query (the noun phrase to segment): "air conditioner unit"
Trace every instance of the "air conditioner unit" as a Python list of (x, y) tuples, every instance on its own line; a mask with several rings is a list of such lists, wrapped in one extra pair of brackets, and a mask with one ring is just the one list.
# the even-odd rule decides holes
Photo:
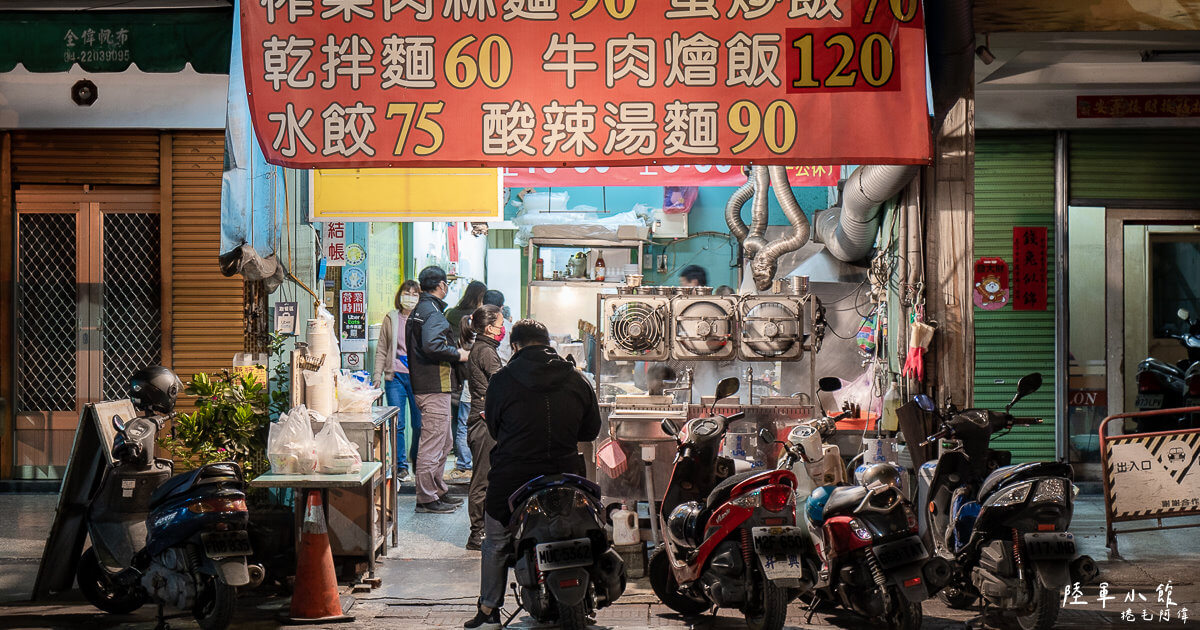
[(664, 361), (670, 356), (668, 340), (670, 315), (670, 298), (661, 296), (638, 296), (603, 296), (601, 304), (601, 321), (604, 333), (602, 351), (605, 359), (615, 361)]
[(736, 318), (737, 306), (735, 298), (707, 295), (694, 296), (677, 296), (672, 299), (671, 306), (672, 316), (671, 353), (673, 358), (680, 361), (703, 360), (732, 360), (736, 352)]
[(744, 296), (738, 304), (739, 335), (738, 352), (740, 359), (747, 361), (770, 361), (801, 358), (804, 350), (804, 316), (803, 301), (798, 297), (778, 295)]

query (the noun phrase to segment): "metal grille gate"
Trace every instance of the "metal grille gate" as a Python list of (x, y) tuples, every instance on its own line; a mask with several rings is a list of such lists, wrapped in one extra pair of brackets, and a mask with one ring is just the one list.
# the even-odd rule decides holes
[(162, 329), (159, 214), (157, 192), (116, 189), (84, 192), (77, 188), (22, 186), (17, 192), (17, 241), (15, 356), (16, 413), (14, 475), (19, 478), (58, 478), (63, 471), (82, 406), (88, 402), (125, 398), (129, 376), (138, 368), (162, 361)]
[(56, 411), (74, 411), (76, 407), (77, 368), (76, 333), (78, 319), (76, 242), (77, 238), (76, 217), (69, 214), (29, 214), (21, 217), (19, 227), (17, 322), (17, 412)]
[(159, 215), (146, 213), (107, 213), (103, 219), (102, 364), (102, 400), (114, 400), (127, 397), (129, 377), (140, 367), (161, 363), (162, 330), (159, 229)]

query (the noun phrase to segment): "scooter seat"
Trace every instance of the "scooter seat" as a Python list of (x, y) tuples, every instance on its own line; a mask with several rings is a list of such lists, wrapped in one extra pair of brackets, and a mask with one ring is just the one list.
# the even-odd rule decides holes
[(868, 493), (868, 489), (859, 485), (849, 485), (835, 487), (825, 504), (822, 520), (838, 515), (849, 514), (861, 503)]
[(174, 476), (154, 490), (151, 496), (150, 505), (152, 509), (172, 498), (189, 493), (195, 486), (209, 483), (230, 482), (241, 483), (242, 478), (240, 469), (236, 464), (226, 462), (205, 465), (195, 470)]
[(706, 506), (711, 509), (729, 500), (733, 488), (744, 481), (760, 474), (764, 474), (763, 470), (755, 470), (736, 474), (727, 478), (718, 484), (710, 493), (706, 500)]
[(509, 510), (515, 513), (518, 507), (530, 497), (538, 492), (552, 487), (569, 486), (580, 490), (593, 497), (596, 501), (600, 500), (601, 494), (599, 486), (583, 477), (568, 473), (545, 475), (537, 477), (523, 485), (510, 495), (508, 502)]

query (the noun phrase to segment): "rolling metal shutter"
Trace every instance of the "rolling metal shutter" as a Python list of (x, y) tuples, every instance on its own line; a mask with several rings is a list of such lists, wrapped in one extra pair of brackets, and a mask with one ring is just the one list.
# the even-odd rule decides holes
[(1013, 250), (1013, 226), (1048, 227), (1047, 271), (1048, 275), (1048, 307), (1046, 311), (1014, 311), (1010, 305), (995, 311), (974, 309), (975, 351), (974, 400), (977, 407), (1002, 409), (1014, 395), (1017, 379), (1035, 370), (1043, 374), (1045, 384), (1039, 391), (1020, 403), (1014, 413), (1023, 416), (1038, 416), (1044, 419), (1043, 425), (1016, 428), (1010, 435), (994, 441), (995, 448), (1012, 450), (1014, 462), (1053, 459), (1055, 454), (1054, 420), (1056, 416), (1053, 384), (1055, 379), (1054, 242), (1054, 134), (980, 134), (976, 138), (974, 248), (976, 257), (998, 256), (1008, 262), (1011, 274)]
[(12, 183), (116, 185), (158, 185), (160, 167), (159, 136), (157, 132), (83, 130), (79, 131), (12, 131)]
[(1195, 159), (1200, 150), (1200, 130), (1190, 129), (1168, 130), (1119, 130), (1071, 132), (1069, 140), (1069, 194), (1071, 199), (1094, 201), (1125, 200), (1200, 200), (1200, 179), (1195, 172)]
[(223, 132), (181, 132), (172, 134), (171, 177), (172, 223), (171, 266), (173, 327), (172, 334), (172, 367), (186, 383), (196, 372), (211, 372), (230, 367), (233, 355), (243, 350), (243, 286), (240, 278), (226, 278), (219, 271), (220, 216), (224, 141)]

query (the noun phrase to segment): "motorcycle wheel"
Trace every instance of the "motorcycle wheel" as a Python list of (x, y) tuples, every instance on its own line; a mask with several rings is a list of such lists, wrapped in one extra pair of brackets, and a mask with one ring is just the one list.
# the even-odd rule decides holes
[(649, 560), (649, 577), (652, 588), (657, 597), (668, 607), (684, 616), (696, 616), (707, 610), (711, 606), (706, 602), (699, 602), (678, 592), (678, 585), (670, 569), (670, 564), (666, 548), (660, 545), (652, 554)]
[(949, 607), (958, 610), (964, 610), (970, 608), (976, 601), (976, 597), (960, 589), (952, 587), (944, 587), (938, 594), (939, 599)]
[[(887, 625), (893, 630), (919, 630), (923, 621), (923, 611), (921, 603), (913, 603), (902, 599), (897, 614), (893, 615)], [(903, 597), (898, 591), (892, 595), (895, 597)]]
[(137, 610), (147, 602), (147, 596), (142, 588), (123, 588), (113, 583), (107, 569), (103, 567), (94, 548), (89, 548), (80, 558), (76, 576), (79, 587), (86, 599), (95, 607), (110, 614), (126, 614)]
[(585, 604), (584, 602), (580, 602), (572, 606), (558, 604), (558, 621), (559, 627), (563, 630), (583, 630), (589, 625), (589, 621)]
[(1025, 614), (1018, 613), (1015, 619), (1015, 627), (1021, 630), (1049, 630), (1055, 626), (1059, 610), (1056, 594), (1049, 590), (1035, 583), (1032, 604), (1025, 612)]
[(787, 610), (787, 597), (785, 591), (769, 580), (763, 578), (756, 610), (746, 610), (745, 615), (747, 626), (750, 630), (781, 630), (784, 626)]
[(236, 601), (236, 588), (225, 583), (223, 579), (208, 575), (202, 575), (203, 584), (197, 596), (197, 600), (192, 614), (200, 627), (204, 630), (226, 630), (232, 622)]

